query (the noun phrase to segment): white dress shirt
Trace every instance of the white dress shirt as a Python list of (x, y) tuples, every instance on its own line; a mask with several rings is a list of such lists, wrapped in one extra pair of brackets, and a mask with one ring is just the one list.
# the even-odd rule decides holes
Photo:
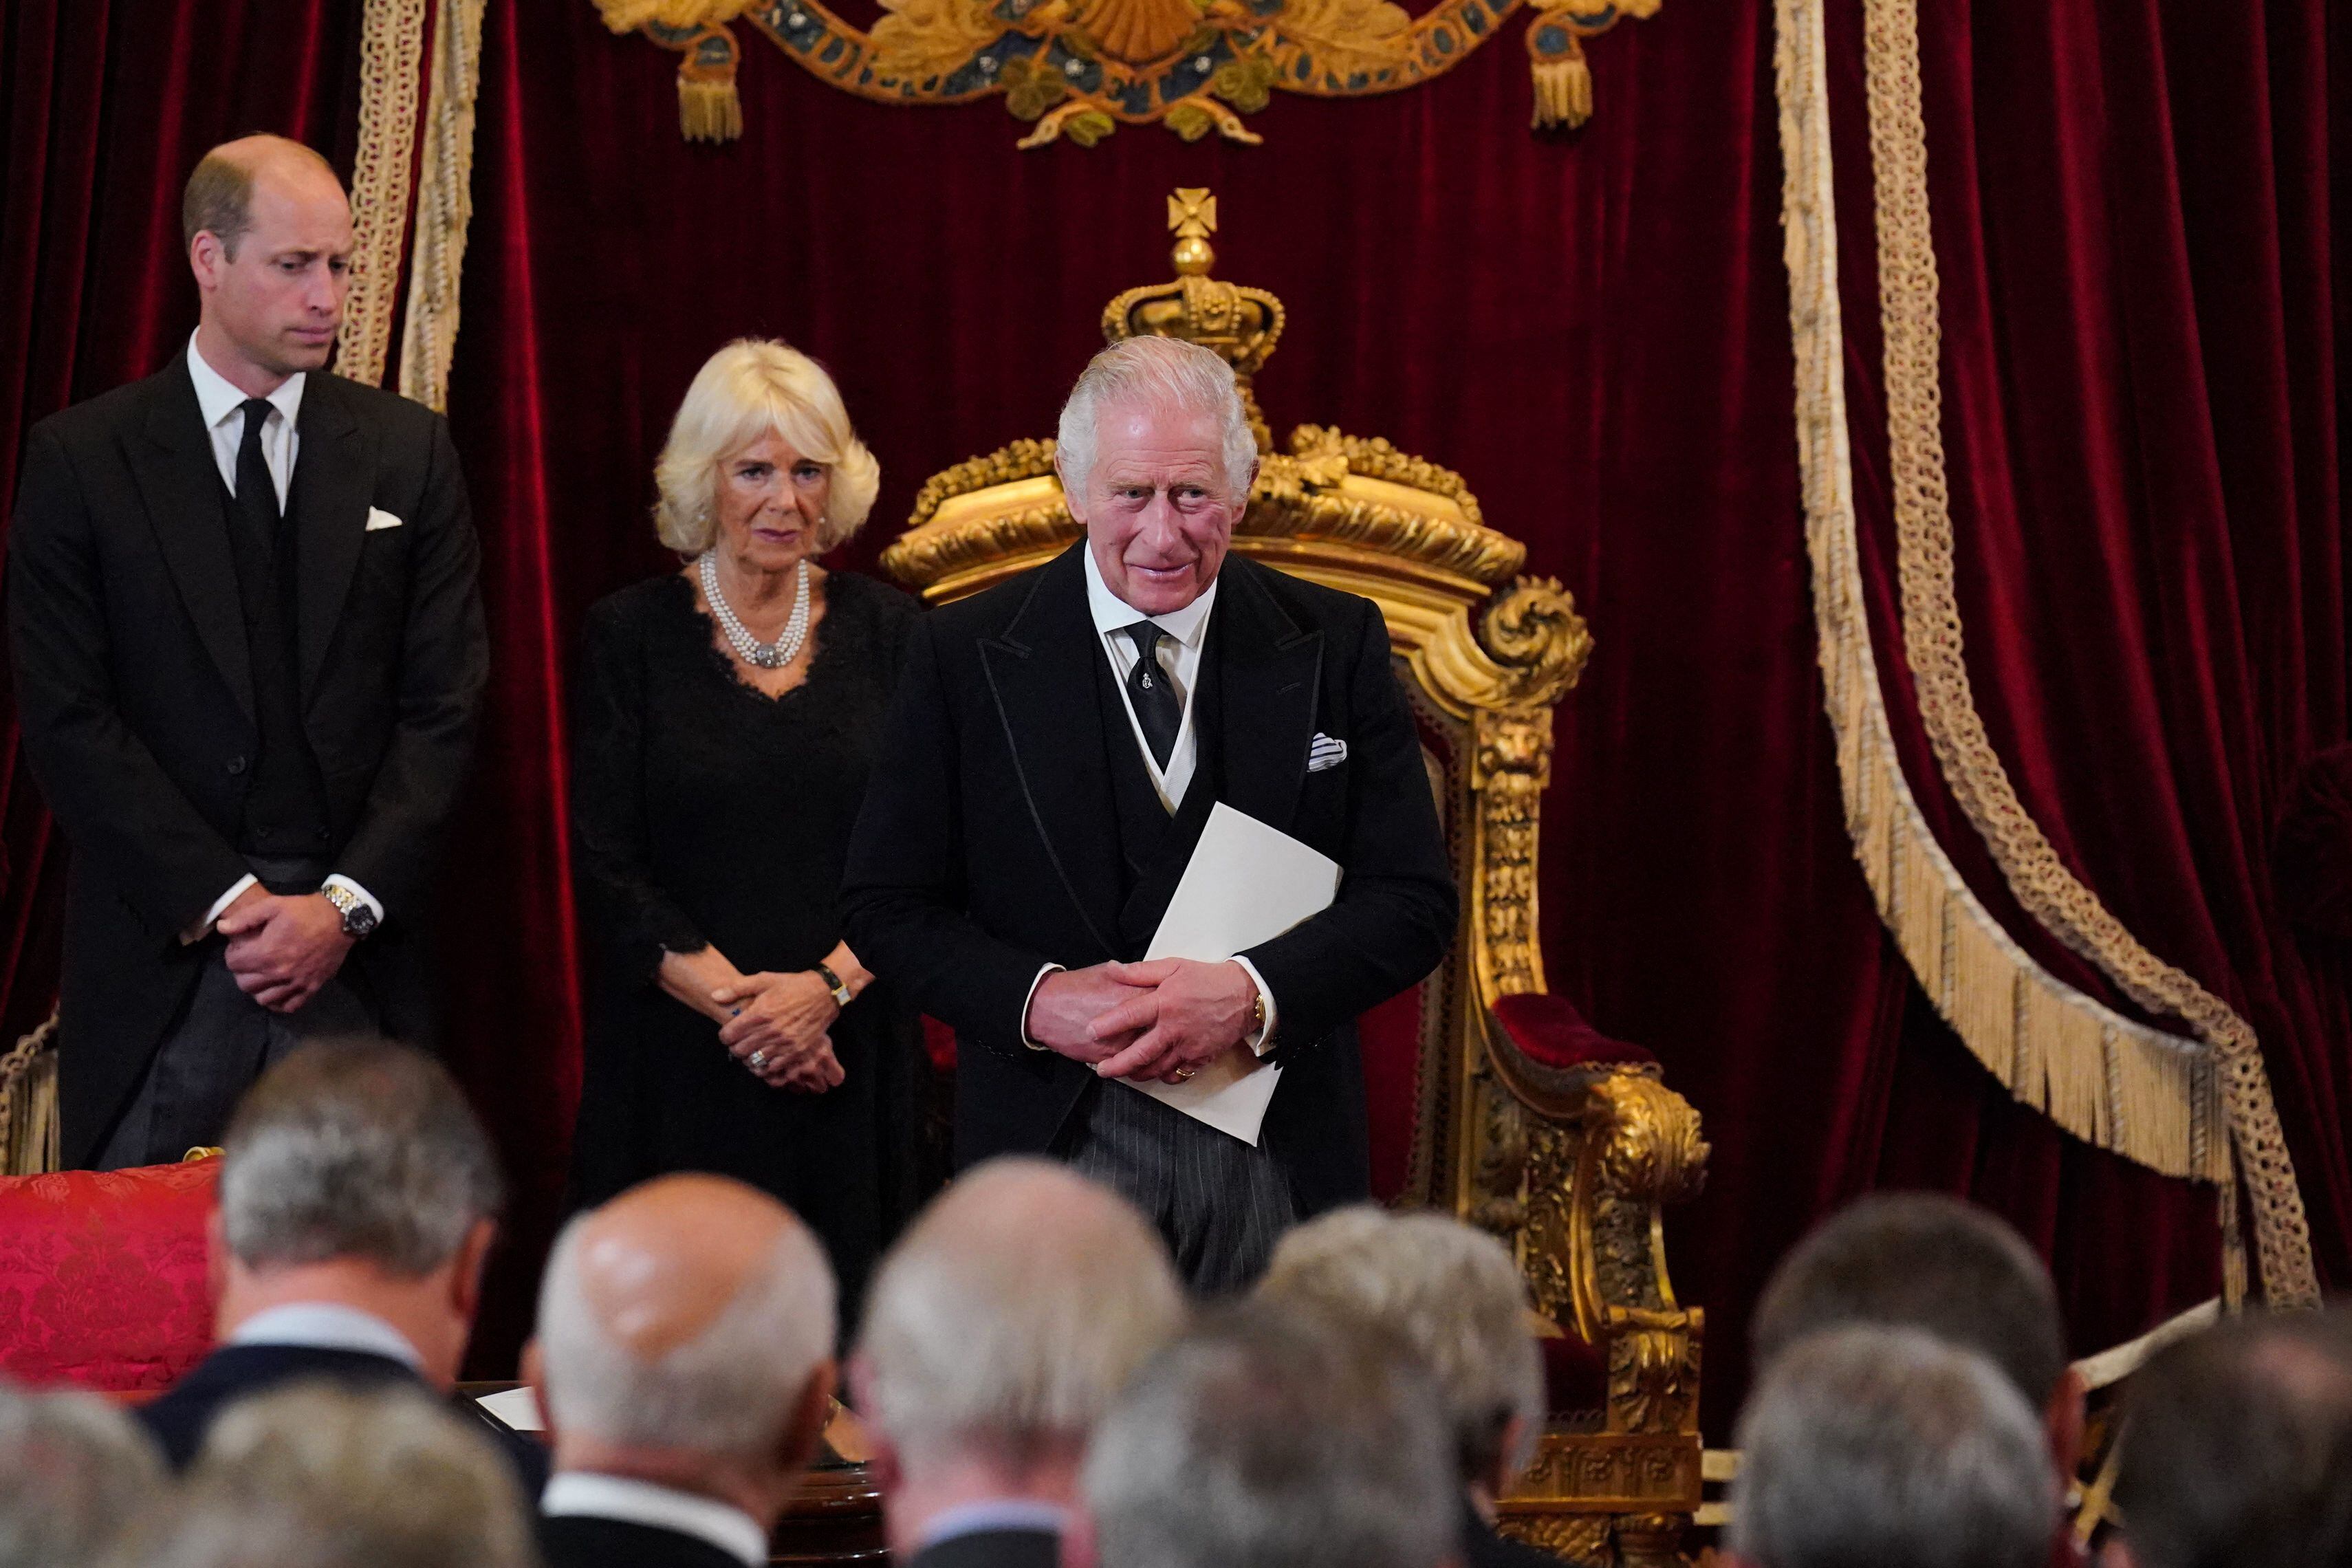
[[(1135, 745), (1163, 808), (1173, 814), (1181, 805), (1196, 768), (1198, 751), (1193, 701), (1210, 617), (1219, 585), (1215, 581), (1181, 609), (1147, 616), (1120, 599), (1105, 582), (1090, 546), (1081, 550), (1090, 616), (1108, 660)], [(1123, 630), (1141, 620), (1150, 620), (1169, 636), (1157, 646), (1157, 663), (1164, 678), (1171, 682), (1182, 704), (1178, 733), (1164, 768), (1154, 755), (1137, 718), (1125, 682), (1140, 657), (1134, 642)], [(1244, 1039), (1261, 1057), (1274, 1047), (1276, 1007), (1271, 992), (1251, 961), (1238, 955), (1233, 959), (1249, 976), (1265, 1005), (1264, 1026)], [(1066, 966), (1048, 963), (1039, 971), (1024, 1003), (1022, 1038), (1032, 1049), (1041, 1049), (1024, 1029), (1029, 1003), (1045, 976)]]
[(542, 1495), (539, 1510), (545, 1517), (589, 1517), (635, 1523), (694, 1537), (740, 1560), (749, 1568), (763, 1568), (769, 1560), (767, 1532), (746, 1512), (723, 1501), (642, 1480), (586, 1471), (562, 1471), (551, 1477)]
[(350, 1351), (374, 1354), (399, 1362), (422, 1373), (424, 1359), (413, 1344), (392, 1324), (370, 1313), (339, 1303), (299, 1302), (268, 1309), (246, 1320), (226, 1341), (231, 1345), (268, 1345)]
[[(243, 405), (248, 397), (205, 360), (195, 334), (192, 333), (184, 357), (219, 473), (231, 497), (236, 494), (237, 459), (244, 435)], [(261, 449), (275, 488), (281, 515), (288, 505), (299, 447), (298, 419), (308, 375), (299, 372), (288, 377), (267, 399), (271, 410), (263, 422)], [(250, 873), (236, 881), (215, 901), (197, 926), (182, 934), (183, 942), (194, 942), (208, 935), (227, 907), (257, 881)], [(326, 878), (326, 884), (345, 889), (371, 909), (380, 922), (383, 906), (357, 882), (338, 874)]]

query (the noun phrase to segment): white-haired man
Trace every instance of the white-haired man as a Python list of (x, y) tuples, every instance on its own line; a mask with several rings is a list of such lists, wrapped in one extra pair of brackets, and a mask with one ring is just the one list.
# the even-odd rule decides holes
[[(852, 945), (959, 1037), (958, 1164), (1004, 1152), (1055, 1152), (1123, 1193), (1160, 1226), (1187, 1279), (1206, 1291), (1247, 1285), (1288, 1222), (1367, 1195), (1366, 1133), (1354, 1018), (1430, 973), (1454, 934), (1458, 904), (1419, 748), (1377, 606), (1228, 553), (1255, 473), (1256, 451), (1229, 365), (1198, 344), (1149, 337), (1115, 343), (1087, 366), (1062, 413), (1056, 463), (1068, 508), (1087, 536), (1048, 564), (926, 617), (911, 644), (848, 859), (843, 896)], [(1300, 839), (1341, 865), (1338, 900), (1321, 913), (1225, 963), (1141, 959), (1216, 803)], [(1109, 1079), (1181, 1081), (1236, 1049), (1279, 1061), (1286, 1069), (1255, 1145), (1226, 1135)]]
[(890, 1552), (911, 1568), (1055, 1568), (1077, 1494), (1077, 1479), (1091, 1430), (1135, 1369), (1182, 1327), (1183, 1292), (1159, 1237), (1118, 1195), (1048, 1161), (1002, 1158), (968, 1173), (931, 1205), (892, 1249), (873, 1288), (850, 1374), (858, 1407), (872, 1426)]
[(555, 1471), (541, 1500), (541, 1545), (551, 1568), (758, 1568), (768, 1561), (768, 1539), (822, 1436), (835, 1383), (835, 1282), (819, 1241), (782, 1204), (748, 1185), (711, 1174), (677, 1174), (653, 1179), (573, 1219), (557, 1240), (542, 1282), (537, 1336), (526, 1357), (526, 1373), (538, 1388), (555, 1446)]

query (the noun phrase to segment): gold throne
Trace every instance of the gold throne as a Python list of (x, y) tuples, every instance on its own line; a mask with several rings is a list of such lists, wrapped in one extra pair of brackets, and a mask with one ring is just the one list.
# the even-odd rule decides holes
[[(1697, 1400), (1703, 1311), (1676, 1302), (1666, 1270), (1660, 1207), (1696, 1194), (1707, 1152), (1694, 1109), (1666, 1085), (1648, 1051), (1601, 1037), (1546, 987), (1537, 933), (1538, 809), (1549, 766), (1553, 707), (1576, 682), (1592, 645), (1584, 622), (1558, 582), (1520, 576), (1525, 546), (1488, 526), (1461, 477), (1378, 440), (1302, 425), (1277, 453), (1251, 384), (1284, 330), (1285, 310), (1273, 294), (1210, 278), (1215, 201), (1203, 190), (1180, 190), (1169, 204), (1176, 279), (1122, 292), (1104, 310), (1106, 340), (1154, 332), (1209, 345), (1234, 364), (1263, 459), (1234, 548), (1261, 562), (1375, 600), (1383, 611), (1465, 897), (1462, 930), (1448, 959), (1423, 985), (1361, 1021), (1377, 1190), (1389, 1202), (1444, 1208), (1512, 1244), (1539, 1310), (1562, 1331), (1547, 1344), (1554, 1415), (1533, 1465), (1501, 1506), (1504, 1531), (1580, 1563), (1644, 1566), (1681, 1562), (1680, 1537), (1701, 1495)], [(884, 552), (884, 565), (934, 604), (956, 599), (1045, 562), (1079, 536), (1052, 469), (1053, 441), (1023, 440), (933, 476), (920, 490), (907, 531)]]

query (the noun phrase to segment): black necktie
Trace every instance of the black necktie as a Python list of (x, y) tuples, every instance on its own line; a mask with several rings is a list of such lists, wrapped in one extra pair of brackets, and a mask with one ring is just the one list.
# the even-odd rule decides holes
[(262, 448), (263, 427), (273, 407), (268, 401), (257, 398), (246, 400), (240, 406), (245, 419), (236, 463), (236, 499), (237, 514), (247, 531), (248, 548), (257, 548), (266, 555), (274, 551), (280, 513), (276, 487)]
[(1140, 728), (1158, 764), (1164, 769), (1168, 764), (1181, 724), (1182, 704), (1156, 657), (1157, 645), (1169, 635), (1153, 622), (1146, 620), (1120, 628), (1136, 648), (1138, 657), (1126, 679), (1126, 689)]

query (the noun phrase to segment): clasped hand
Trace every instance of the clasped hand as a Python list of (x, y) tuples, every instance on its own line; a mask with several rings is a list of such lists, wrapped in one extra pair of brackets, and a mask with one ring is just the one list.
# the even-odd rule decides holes
[(824, 980), (812, 972), (783, 973), (761, 972), (712, 991), (712, 1002), (732, 1011), (720, 1028), (719, 1041), (753, 1073), (772, 1087), (819, 1094), (840, 1085), (846, 1076), (835, 1054), (828, 1031), (840, 1011)]
[(341, 912), (321, 894), (286, 896), (270, 894), (257, 885), (239, 896), (214, 928), (227, 940), (226, 964), (240, 988), (262, 1006), (279, 1014), (291, 1014), (304, 1005), (338, 973), (354, 941), (344, 933)]
[(1243, 1040), (1252, 1026), (1255, 985), (1240, 963), (1168, 959), (1132, 963), (1111, 963), (1049, 974), (1034, 988), (1026, 1022), (1030, 1038), (1108, 1077), (1178, 1083)]

